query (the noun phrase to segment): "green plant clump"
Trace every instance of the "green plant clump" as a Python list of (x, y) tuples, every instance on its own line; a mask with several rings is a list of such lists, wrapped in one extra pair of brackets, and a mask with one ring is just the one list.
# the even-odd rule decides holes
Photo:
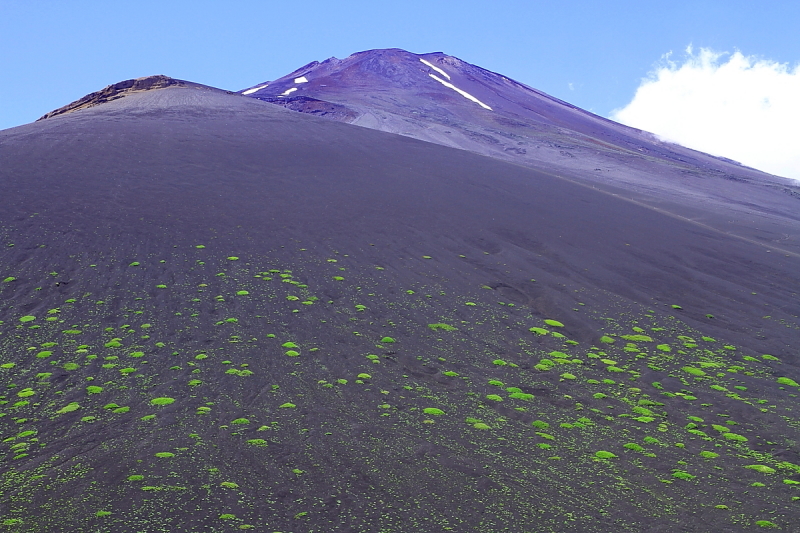
[(150, 403), (152, 405), (157, 405), (162, 406), (169, 405), (175, 402), (175, 398), (165, 397), (159, 397), (151, 400)]
[(650, 336), (646, 335), (638, 334), (633, 334), (629, 335), (622, 335), (621, 337), (626, 340), (633, 342), (653, 342), (653, 340)]
[(611, 452), (601, 450), (596, 452), (595, 455), (598, 459), (610, 459), (615, 458), (618, 456), (617, 455)]
[(457, 330), (457, 328), (453, 326), (443, 323), (436, 323), (432, 324), (428, 324), (428, 326), (431, 330), (435, 331), (440, 330), (449, 331), (453, 331)]
[(535, 395), (527, 393), (519, 392), (514, 392), (508, 395), (510, 396), (508, 397), (525, 401), (532, 401), (535, 399)]
[(702, 370), (701, 369), (689, 366), (684, 366), (686, 367), (682, 367), (682, 370), (694, 376), (698, 377), (702, 377), (706, 376), (706, 373)]
[(76, 402), (72, 402), (55, 412), (58, 414), (63, 414), (71, 412), (78, 410), (81, 406)]
[(739, 442), (746, 442), (748, 441), (747, 437), (744, 436), (739, 434), (733, 433), (724, 433), (723, 435), (726, 439)]
[(775, 469), (765, 465), (761, 465), (755, 464), (757, 465), (748, 465), (744, 467), (758, 472), (766, 474), (772, 474), (776, 472)]

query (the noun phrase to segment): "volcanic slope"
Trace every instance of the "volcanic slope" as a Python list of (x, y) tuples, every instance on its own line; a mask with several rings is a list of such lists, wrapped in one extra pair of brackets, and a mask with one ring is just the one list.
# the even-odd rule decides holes
[(750, 531), (759, 526), (797, 531), (800, 491), (797, 342), (800, 259), (547, 173), (418, 140), (309, 116), (212, 88), (180, 83), (116, 95), (108, 101), (0, 132), (0, 403), (0, 521), (8, 531), (201, 531), (330, 532)]
[(655, 135), (610, 121), (509, 78), (442, 53), (415, 54), (399, 49), (379, 49), (359, 52), (342, 59), (333, 58), (308, 64), (280, 78), (240, 92), (245, 95), (306, 113), (412, 137), (550, 171), (672, 213), (711, 225), (716, 229), (800, 252), (800, 188), (798, 182), (770, 175), (723, 159), (659, 140)]

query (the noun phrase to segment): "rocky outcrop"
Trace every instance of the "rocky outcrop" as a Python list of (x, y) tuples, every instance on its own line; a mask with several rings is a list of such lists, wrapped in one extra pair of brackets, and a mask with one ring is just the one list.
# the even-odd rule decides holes
[(78, 100), (44, 115), (38, 120), (42, 120), (56, 116), (65, 114), (82, 109), (88, 108), (121, 98), (131, 93), (164, 88), (172, 86), (184, 87), (187, 86), (187, 82), (162, 75), (154, 75), (145, 77), (127, 80), (108, 86), (101, 90), (87, 95)]

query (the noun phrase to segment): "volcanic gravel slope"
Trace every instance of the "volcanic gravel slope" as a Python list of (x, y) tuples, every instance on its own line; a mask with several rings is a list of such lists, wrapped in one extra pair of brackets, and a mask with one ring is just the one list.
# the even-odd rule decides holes
[(721, 231), (800, 251), (800, 188), (798, 182), (770, 175), (736, 163), (659, 140), (655, 135), (631, 128), (593, 114), (502, 75), (442, 53), (415, 54), (399, 49), (375, 49), (356, 53), (343, 59), (331, 58), (320, 63), (315, 61), (281, 78), (240, 92), (245, 95), (306, 113), (454, 147), (551, 172), (708, 225)]
[[(768, 526), (798, 532), (800, 497), (798, 371), (800, 259), (793, 251), (732, 235), (557, 175), (430, 143), (305, 115), (253, 99), (183, 82), (130, 93), (0, 133), (0, 523), (9, 531), (495, 532), (585, 531), (742, 532)], [(746, 235), (748, 220), (735, 225)]]

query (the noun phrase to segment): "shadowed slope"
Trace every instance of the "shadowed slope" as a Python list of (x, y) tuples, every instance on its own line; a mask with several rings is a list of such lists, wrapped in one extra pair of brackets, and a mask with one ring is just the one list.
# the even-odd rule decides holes
[[(206, 87), (169, 87), (134, 93), (102, 105), (1, 132), (0, 269), (0, 371), (4, 385), (2, 491), (8, 524), (20, 531), (70, 530), (139, 531), (161, 526), (169, 530), (360, 531), (646, 530), (745, 531), (762, 518), (789, 525), (796, 518), (791, 481), (799, 476), (794, 386), (777, 383), (777, 377), (796, 377), (798, 258), (549, 174), (413, 139), (323, 120)], [(757, 462), (781, 472), (773, 476), (745, 467)], [(765, 478), (770, 481), (756, 497), (746, 487)], [(736, 520), (719, 514), (719, 503), (736, 509)], [(715, 463), (698, 454), (708, 448), (719, 454)]]

